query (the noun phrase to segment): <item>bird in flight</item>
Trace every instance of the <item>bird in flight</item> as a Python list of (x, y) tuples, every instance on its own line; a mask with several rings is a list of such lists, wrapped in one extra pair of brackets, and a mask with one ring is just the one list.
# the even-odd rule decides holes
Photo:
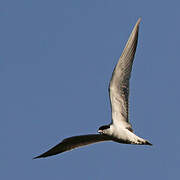
[(83, 146), (95, 143), (106, 141), (114, 141), (120, 143), (130, 144), (145, 145), (153, 145), (145, 139), (139, 137), (134, 133), (128, 117), (128, 110), (129, 88), (129, 82), (131, 74), (132, 67), (135, 54), (137, 45), (138, 37), (139, 23), (140, 25), (141, 18), (139, 18), (129, 38), (116, 66), (115, 66), (110, 82), (109, 87), (109, 91), (112, 113), (112, 122), (108, 125), (101, 126), (98, 131), (99, 134), (92, 134), (76, 136), (71, 137), (65, 139), (55, 146), (46, 152), (34, 158), (34, 159), (39, 158), (43, 158), (54, 155), (64, 152)]

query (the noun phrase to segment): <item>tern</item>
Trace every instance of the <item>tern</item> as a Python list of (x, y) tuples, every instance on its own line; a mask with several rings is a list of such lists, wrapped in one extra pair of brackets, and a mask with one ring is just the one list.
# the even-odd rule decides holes
[(128, 118), (128, 110), (129, 88), (129, 82), (134, 58), (136, 50), (138, 38), (139, 25), (142, 18), (139, 18), (136, 24), (133, 29), (124, 49), (121, 55), (117, 64), (114, 69), (110, 82), (109, 87), (109, 93), (111, 105), (112, 115), (112, 122), (108, 125), (101, 126), (98, 131), (99, 134), (92, 134), (76, 136), (70, 137), (65, 139), (55, 146), (46, 152), (34, 158), (34, 159), (39, 158), (43, 158), (54, 155), (64, 152), (83, 146), (95, 143), (106, 141), (114, 141), (120, 143), (128, 144), (145, 145), (153, 145), (145, 139), (139, 137), (133, 133), (133, 130)]

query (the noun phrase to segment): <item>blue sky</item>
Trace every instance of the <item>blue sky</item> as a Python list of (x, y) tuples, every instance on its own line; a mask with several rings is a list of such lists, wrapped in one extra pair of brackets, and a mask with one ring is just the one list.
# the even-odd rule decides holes
[[(0, 166), (0, 179), (51, 179), (55, 180), (82, 179), (90, 180), (95, 179), (157, 179), (179, 179), (180, 150), (179, 131), (180, 122), (179, 118), (180, 96), (179, 70), (180, 64), (179, 46), (180, 40), (179, 1), (158, 1), (154, 0), (148, 1), (138, 0), (134, 1), (102, 0), (95, 1), (71, 0), (53, 0), (49, 1), (39, 0), (23, 1), (1, 0), (0, 5), (0, 20), (1, 24), (0, 33), (0, 107), (1, 111), (0, 116), (1, 121), (0, 132), (1, 141), (0, 156), (1, 161)], [(45, 159), (32, 160), (33, 157), (38, 155), (60, 142), (63, 138), (75, 135), (90, 133), (96, 133), (99, 126), (110, 123), (111, 114), (108, 93), (108, 84), (113, 69), (123, 49), (133, 27), (139, 17), (142, 17), (140, 28), (138, 45), (131, 78), (130, 101), (130, 121), (136, 134), (151, 141), (155, 146), (133, 146), (107, 142), (93, 145), (78, 149)]]

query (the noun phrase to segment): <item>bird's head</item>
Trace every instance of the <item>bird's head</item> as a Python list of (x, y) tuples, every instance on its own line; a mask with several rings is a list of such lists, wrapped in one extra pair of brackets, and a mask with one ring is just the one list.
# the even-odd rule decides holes
[(103, 134), (108, 134), (109, 128), (110, 130), (110, 125), (103, 125), (105, 126), (101, 126), (98, 130), (98, 133)]

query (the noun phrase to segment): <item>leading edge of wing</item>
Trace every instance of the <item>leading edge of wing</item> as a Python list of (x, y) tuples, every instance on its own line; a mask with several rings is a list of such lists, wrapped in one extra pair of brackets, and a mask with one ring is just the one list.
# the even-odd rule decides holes
[(108, 141), (112, 139), (109, 136), (100, 134), (90, 134), (86, 135), (83, 135), (70, 137), (65, 139), (61, 142), (46, 152), (32, 159), (43, 158), (54, 155), (67, 151), (69, 151), (76, 148), (83, 146), (84, 146), (95, 143), (103, 141)]

